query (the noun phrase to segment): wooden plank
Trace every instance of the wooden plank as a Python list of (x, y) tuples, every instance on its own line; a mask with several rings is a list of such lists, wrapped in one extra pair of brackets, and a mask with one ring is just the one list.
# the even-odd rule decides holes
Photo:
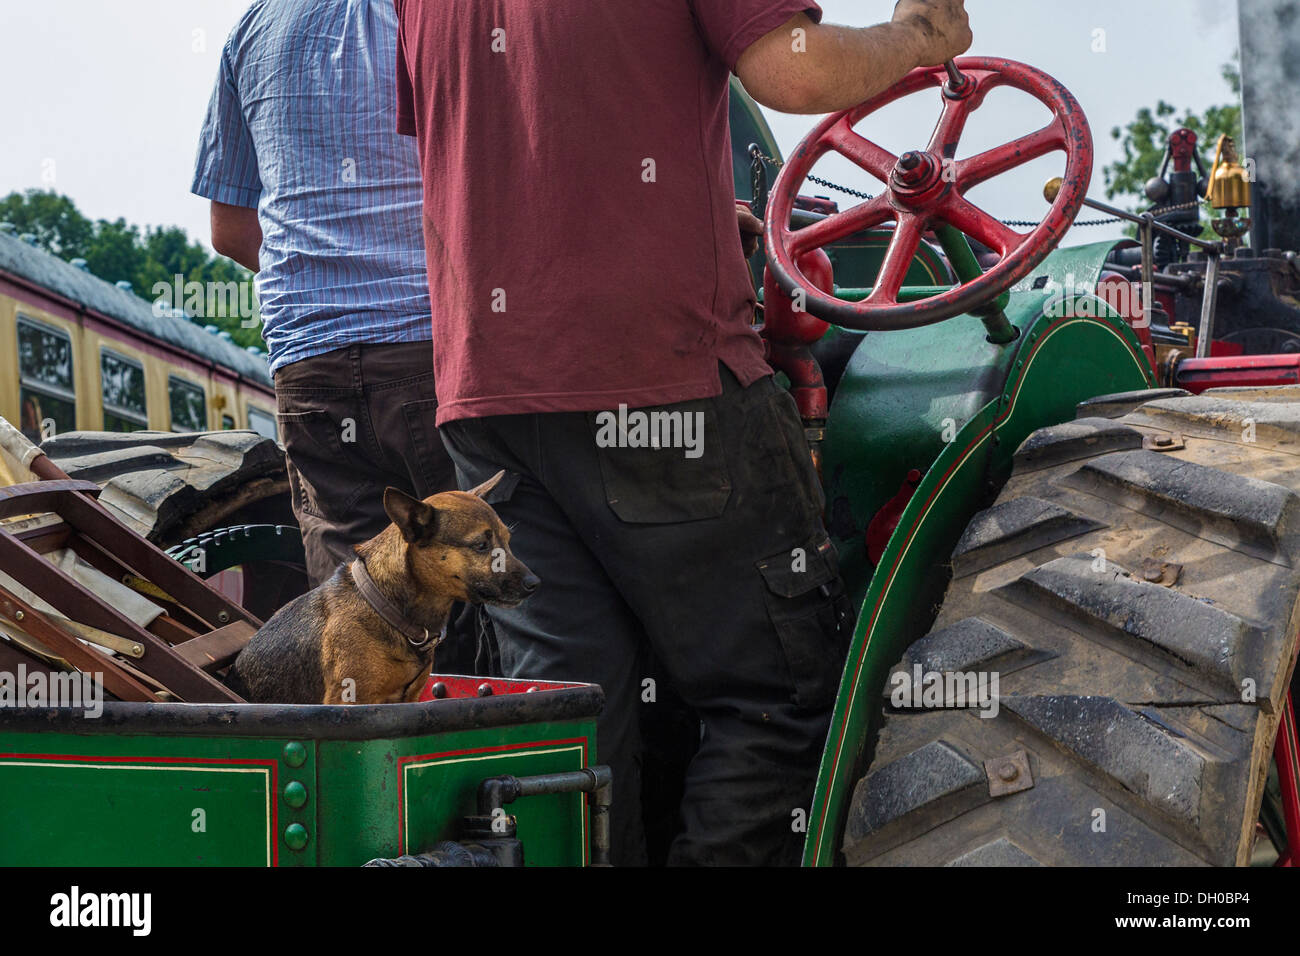
[(104, 688), (118, 698), (127, 701), (157, 701), (158, 697), (149, 689), (124, 672), (113, 658), (105, 656), (55, 625), (43, 614), (0, 586), (0, 616), (12, 622), (84, 673), (101, 676)]
[(229, 665), (255, 635), (256, 629), (246, 622), (239, 621), (175, 646), (175, 651), (184, 659), (210, 673)]
[(0, 518), (11, 518), (29, 514), (49, 512), (59, 513), (59, 506), (69, 500), (78, 500), (90, 504), (90, 499), (80, 497), (84, 495), (96, 496), (100, 493), (99, 487), (92, 482), (65, 480), (61, 481), (44, 481), (0, 487)]
[(181, 624), (165, 613), (149, 624), (148, 629), (174, 646), (185, 643), (198, 637), (199, 633)]
[(64, 523), (59, 523), (16, 533), (15, 537), (23, 541), (36, 552), (43, 555), (65, 547), (71, 535), (70, 529)]
[[(0, 530), (0, 564), (10, 576), (47, 602), (65, 616), (139, 642), (146, 648), (145, 656), (134, 665), (167, 687), (175, 697), (188, 702), (218, 703), (232, 701), (237, 696), (218, 681), (179, 657), (167, 643), (140, 626), (12, 536)], [(81, 663), (69, 656), (69, 661), (81, 668)]]
[[(128, 579), (138, 579), (138, 575), (95, 542), (78, 534), (74, 534), (70, 537), (68, 546), (82, 559), (109, 577), (132, 587)], [(183, 638), (175, 639), (163, 635), (171, 645), (190, 638), (207, 631), (212, 627), (176, 603), (159, 597), (152, 593), (137, 592), (153, 603), (164, 608), (165, 613), (184, 626), (187, 632)]]
[(120, 524), (100, 504), (80, 495), (67, 495), (56, 512), (70, 525), (90, 540), (99, 544), (145, 579), (151, 582), (214, 628), (240, 619), (260, 628), (262, 622), (203, 581), (185, 566)]
[(22, 665), (28, 673), (39, 672), (49, 674), (53, 672), (53, 668), (45, 661), (21, 646), (7, 640), (0, 639), (0, 668), (8, 673), (16, 675), (18, 666)]

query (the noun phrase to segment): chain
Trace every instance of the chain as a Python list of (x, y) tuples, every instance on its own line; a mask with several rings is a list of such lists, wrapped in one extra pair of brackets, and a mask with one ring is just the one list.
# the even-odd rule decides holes
[[(807, 181), (864, 200), (872, 200), (875, 196), (808, 174)], [(1116, 224), (1127, 221), (1119, 217), (1083, 221), (1075, 221), (1072, 225), (1076, 227), (1092, 227)], [(1200, 207), (1200, 200), (1158, 209), (1159, 215)], [(1014, 228), (1031, 228), (1039, 226), (1041, 222), (1031, 221), (1001, 220), (1002, 224)], [(765, 162), (776, 168), (780, 168), (785, 164), (781, 161), (760, 152), (759, 157)]]
[[(864, 200), (872, 200), (875, 196), (861, 191), (855, 190), (815, 176), (809, 175), (805, 178), (810, 182)], [(785, 163), (772, 157), (760, 153), (760, 159), (776, 168), (781, 168)]]

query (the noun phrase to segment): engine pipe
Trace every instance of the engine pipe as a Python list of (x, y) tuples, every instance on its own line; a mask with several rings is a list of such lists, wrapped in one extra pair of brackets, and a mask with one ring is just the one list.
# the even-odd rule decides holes
[(489, 820), (510, 804), (523, 797), (579, 792), (589, 794), (592, 822), (592, 866), (609, 866), (610, 840), (609, 812), (613, 797), (612, 770), (607, 766), (596, 766), (576, 771), (521, 777), (506, 775), (488, 778), (480, 782), (477, 798), (479, 817)]

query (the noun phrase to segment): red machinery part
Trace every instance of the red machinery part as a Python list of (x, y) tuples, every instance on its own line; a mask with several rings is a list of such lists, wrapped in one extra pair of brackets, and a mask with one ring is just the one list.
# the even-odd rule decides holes
[[(828, 323), (812, 315), (805, 309), (797, 309), (793, 300), (780, 289), (770, 269), (766, 269), (764, 279), (764, 335), (771, 343), (812, 345), (821, 340), (829, 329)], [(800, 270), (818, 290), (829, 293), (834, 291), (833, 265), (829, 257), (822, 249), (814, 249), (800, 256), (798, 263)]]
[(1149, 322), (1146, 317), (1141, 299), (1141, 284), (1112, 272), (1104, 272), (1099, 280), (1095, 294), (1127, 322), (1139, 340), (1142, 349), (1153, 369), (1156, 367), (1156, 355)]
[[(797, 147), (779, 176), (770, 202), (766, 230), (769, 267), (781, 289), (793, 296), (800, 288), (807, 294), (809, 312), (845, 328), (877, 332), (928, 325), (987, 305), (1032, 271), (1064, 236), (1082, 206), (1091, 179), (1093, 152), (1091, 133), (1080, 105), (1058, 81), (1024, 64), (1000, 58), (966, 57), (956, 61), (966, 81), (954, 91), (943, 66), (915, 70), (890, 90), (857, 107), (828, 117)], [(1044, 220), (1028, 234), (1015, 231), (964, 198), (967, 190), (1051, 152), (1065, 151), (1067, 159), (1063, 185)], [(925, 231), (945, 222), (997, 252), (1001, 260), (989, 271), (946, 292), (915, 302), (899, 302), (899, 293)], [(804, 254), (892, 220), (897, 224), (873, 291), (865, 301), (852, 303), (823, 291), (798, 266)], [(821, 157), (832, 151), (840, 153), (887, 185), (882, 195), (802, 229), (792, 230), (790, 217), (800, 187)], [(981, 106), (989, 92), (1000, 87), (1018, 89), (1036, 98), (1053, 113), (1047, 126), (1011, 142), (964, 159), (956, 159), (958, 145), (969, 116)], [(867, 116), (900, 98), (926, 90), (943, 91), (943, 113), (926, 149), (896, 157), (853, 129)]]
[(1172, 385), (1199, 395), (1209, 389), (1231, 387), (1238, 388), (1295, 385), (1300, 384), (1300, 354), (1258, 355), (1183, 359), (1174, 370)]
[(1198, 140), (1197, 135), (1189, 129), (1181, 128), (1171, 135), (1169, 141), (1169, 146), (1175, 172), (1190, 172)]
[[(768, 362), (776, 369), (784, 373), (791, 382), (790, 391), (796, 402), (801, 418), (806, 422), (824, 421), (828, 417), (829, 399), (821, 369), (809, 348), (825, 336), (831, 326), (797, 306), (778, 286), (768, 269), (764, 278), (764, 322), (763, 335), (768, 343)], [(834, 289), (833, 267), (829, 257), (822, 249), (816, 249), (804, 254), (799, 261), (800, 268), (821, 291), (830, 292)]]
[(906, 477), (899, 491), (873, 518), (866, 529), (865, 538), (868, 559), (873, 567), (878, 566), (890, 539), (895, 531), (904, 511), (911, 500), (924, 475), (920, 469), (911, 469)]

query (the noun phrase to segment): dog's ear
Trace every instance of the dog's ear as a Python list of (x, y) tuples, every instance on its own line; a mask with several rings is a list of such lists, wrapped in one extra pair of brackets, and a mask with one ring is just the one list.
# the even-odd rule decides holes
[(497, 486), (505, 476), (505, 472), (503, 469), (491, 478), (475, 488), (467, 492), (478, 497), (483, 498)]
[(417, 544), (428, 540), (433, 536), (437, 523), (437, 510), (424, 502), (417, 499), (396, 488), (389, 487), (385, 490), (383, 501), (385, 511), (409, 544)]

